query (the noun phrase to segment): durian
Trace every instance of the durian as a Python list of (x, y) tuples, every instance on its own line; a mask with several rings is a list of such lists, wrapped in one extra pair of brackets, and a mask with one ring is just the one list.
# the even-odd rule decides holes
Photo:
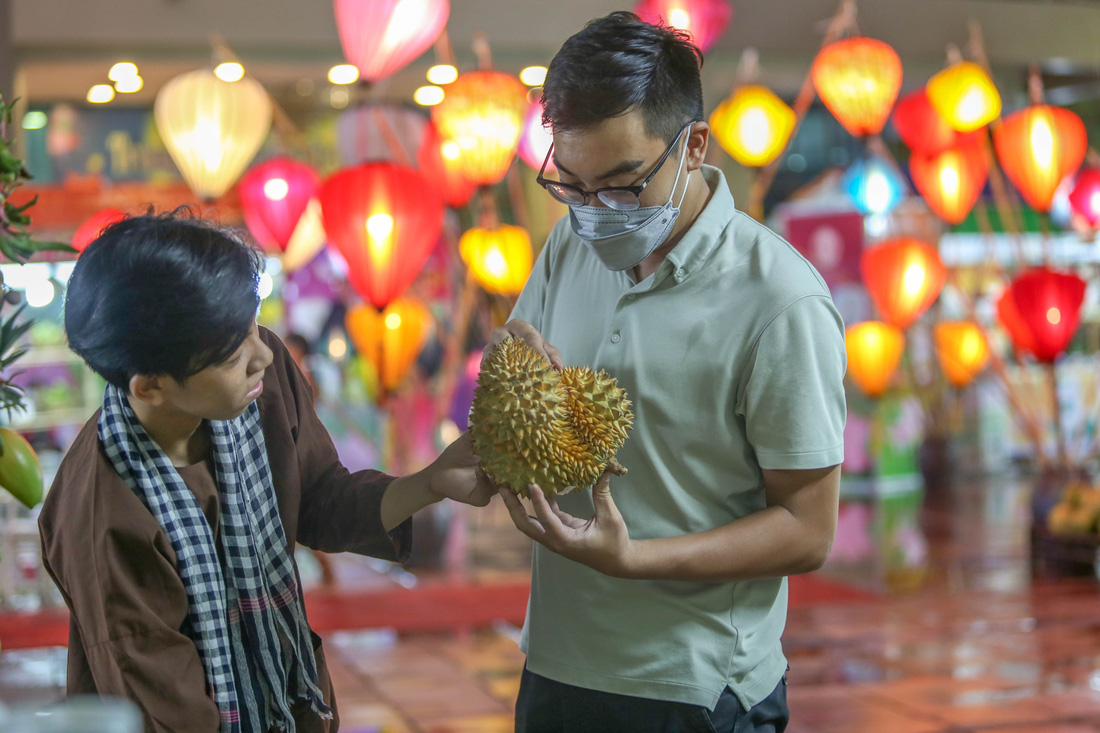
[(558, 371), (520, 339), (507, 338), (483, 359), (470, 415), (470, 434), (483, 469), (497, 483), (527, 497), (527, 484), (536, 483), (548, 497), (593, 485), (606, 469), (623, 476), (627, 470), (613, 457), (624, 443), (634, 418), (625, 391), (605, 372), (574, 366)]

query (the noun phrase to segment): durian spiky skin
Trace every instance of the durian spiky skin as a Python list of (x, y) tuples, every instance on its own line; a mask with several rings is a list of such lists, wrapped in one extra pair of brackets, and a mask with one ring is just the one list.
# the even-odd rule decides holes
[(526, 497), (529, 483), (535, 483), (550, 497), (594, 484), (606, 468), (621, 476), (627, 472), (613, 457), (624, 443), (632, 422), (631, 403), (612, 376), (584, 367), (571, 367), (558, 372), (522, 340), (509, 337), (483, 359), (470, 416), (470, 433), (483, 468), (496, 483)]

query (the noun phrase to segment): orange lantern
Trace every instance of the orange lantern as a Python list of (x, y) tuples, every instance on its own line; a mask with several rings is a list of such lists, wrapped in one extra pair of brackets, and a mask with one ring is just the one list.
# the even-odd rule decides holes
[(442, 138), (458, 143), (460, 168), (467, 179), (478, 185), (492, 185), (503, 179), (516, 153), (528, 104), (526, 88), (516, 77), (497, 71), (480, 71), (464, 74), (446, 88), (444, 100), (432, 108), (431, 114)]
[(1006, 174), (1031, 206), (1038, 211), (1045, 212), (1049, 210), (1055, 192), (1063, 179), (1081, 165), (1087, 151), (1087, 137), (1084, 124), (1078, 115), (1063, 108), (1046, 105), (1033, 105), (1008, 116), (994, 132), (994, 140), (997, 156)]
[(814, 86), (825, 105), (850, 134), (857, 136), (876, 134), (882, 130), (900, 90), (902, 78), (902, 65), (899, 57), (892, 47), (881, 41), (864, 37), (854, 37), (824, 46), (814, 60), (811, 71)]
[(946, 278), (946, 270), (935, 247), (912, 238), (897, 238), (864, 251), (861, 258), (861, 271), (864, 283), (883, 318), (890, 324), (902, 329), (908, 328), (925, 312), (938, 297)]
[(959, 62), (935, 74), (925, 86), (929, 100), (937, 112), (958, 132), (968, 132), (976, 130), (995, 120), (1001, 112), (1001, 97), (988, 73), (980, 66), (971, 62)]
[(958, 224), (965, 219), (977, 201), (988, 177), (988, 162), (980, 141), (972, 141), (932, 154), (913, 153), (909, 162), (910, 170), (915, 186), (933, 211), (944, 220), (952, 224)]
[(483, 288), (490, 292), (508, 296), (518, 295), (522, 290), (532, 269), (533, 256), (530, 238), (526, 230), (519, 226), (501, 225), (494, 229), (472, 228), (462, 235), (459, 245), (460, 255)]
[(853, 325), (846, 329), (847, 372), (863, 392), (871, 397), (878, 397), (885, 392), (895, 373), (905, 345), (905, 336), (900, 330), (888, 324), (876, 320)]
[(766, 165), (783, 152), (794, 129), (796, 118), (792, 108), (765, 87), (754, 84), (739, 88), (716, 108), (709, 118), (711, 129), (724, 150), (742, 165), (757, 167)]
[(409, 298), (401, 298), (392, 302), (381, 312), (368, 305), (359, 305), (349, 310), (345, 320), (346, 329), (357, 351), (376, 369), (381, 388), (388, 392), (396, 388), (406, 376), (426, 342), (430, 332), (431, 317), (427, 310), (417, 301)]
[(980, 328), (972, 322), (941, 322), (934, 327), (934, 339), (939, 362), (948, 380), (956, 387), (961, 388), (966, 386), (985, 368), (990, 356), (988, 345)]
[(477, 191), (477, 186), (467, 179), (460, 168), (461, 150), (457, 143), (441, 138), (434, 124), (428, 124), (423, 136), (417, 156), (419, 170), (440, 190), (447, 205), (456, 208), (466, 205)]

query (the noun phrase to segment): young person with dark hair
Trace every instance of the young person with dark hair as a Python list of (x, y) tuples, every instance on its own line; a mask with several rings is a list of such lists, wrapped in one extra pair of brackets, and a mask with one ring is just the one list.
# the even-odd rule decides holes
[(709, 140), (700, 84), (701, 54), (684, 33), (621, 12), (593, 21), (565, 43), (549, 66), (542, 97), (560, 181), (539, 173), (539, 183), (570, 212), (553, 230), (507, 325), (494, 331), (489, 348), (509, 336), (523, 337), (557, 365), (587, 365), (615, 375), (634, 403), (635, 426), (618, 458), (629, 470), (611, 495), (607, 474), (592, 489), (549, 500), (531, 485), (533, 517), (512, 492), (502, 492), (516, 526), (536, 541), (530, 603), (522, 644), (527, 657), (517, 704), (516, 730), (522, 733), (656, 733), (660, 731), (782, 732), (787, 724), (785, 660), (780, 641), (786, 618), (787, 576), (819, 568), (828, 554), (835, 530), (845, 417), (843, 324), (817, 271), (786, 242), (736, 209), (722, 172), (703, 163)]
[(326, 552), (348, 551), (398, 561), (409, 557), (412, 513), (444, 497), (483, 507), (493, 493), (464, 435), (423, 471), (397, 479), (374, 471), (348, 473), (314, 410), (312, 391), (280, 339), (256, 325), (261, 257), (251, 248), (203, 221), (172, 215), (130, 217), (108, 228), (83, 252), (68, 284), (64, 322), (71, 348), (108, 382), (102, 409), (85, 425), (63, 461), (40, 516), (44, 563), (71, 611), (67, 691), (126, 697), (140, 706), (149, 732), (198, 732), (337, 731), (339, 722), (320, 641), (307, 624), (294, 552), (295, 541)]

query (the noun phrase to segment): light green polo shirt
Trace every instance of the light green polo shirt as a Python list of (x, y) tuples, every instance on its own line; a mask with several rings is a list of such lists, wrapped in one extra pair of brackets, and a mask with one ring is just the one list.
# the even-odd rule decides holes
[[(637, 284), (631, 271), (608, 271), (563, 218), (552, 231), (512, 315), (531, 323), (561, 352), (566, 365), (587, 365), (613, 374), (633, 402), (634, 427), (618, 457), (629, 475), (611, 480), (612, 493), (634, 540), (708, 531), (766, 507), (761, 469), (812, 469), (842, 464), (845, 403), (842, 381), (846, 365), (843, 323), (819, 274), (793, 247), (737, 209), (721, 171), (705, 165), (702, 173), (713, 194), (696, 221), (654, 274)], [(765, 698), (777, 685), (787, 666), (780, 642), (787, 611), (786, 578), (724, 583), (625, 580), (610, 577), (535, 545), (530, 604), (522, 642), (530, 671), (567, 684), (608, 692), (713, 707), (728, 684), (747, 709)], [(587, 519), (594, 514), (590, 491), (560, 497), (562, 510)]]

